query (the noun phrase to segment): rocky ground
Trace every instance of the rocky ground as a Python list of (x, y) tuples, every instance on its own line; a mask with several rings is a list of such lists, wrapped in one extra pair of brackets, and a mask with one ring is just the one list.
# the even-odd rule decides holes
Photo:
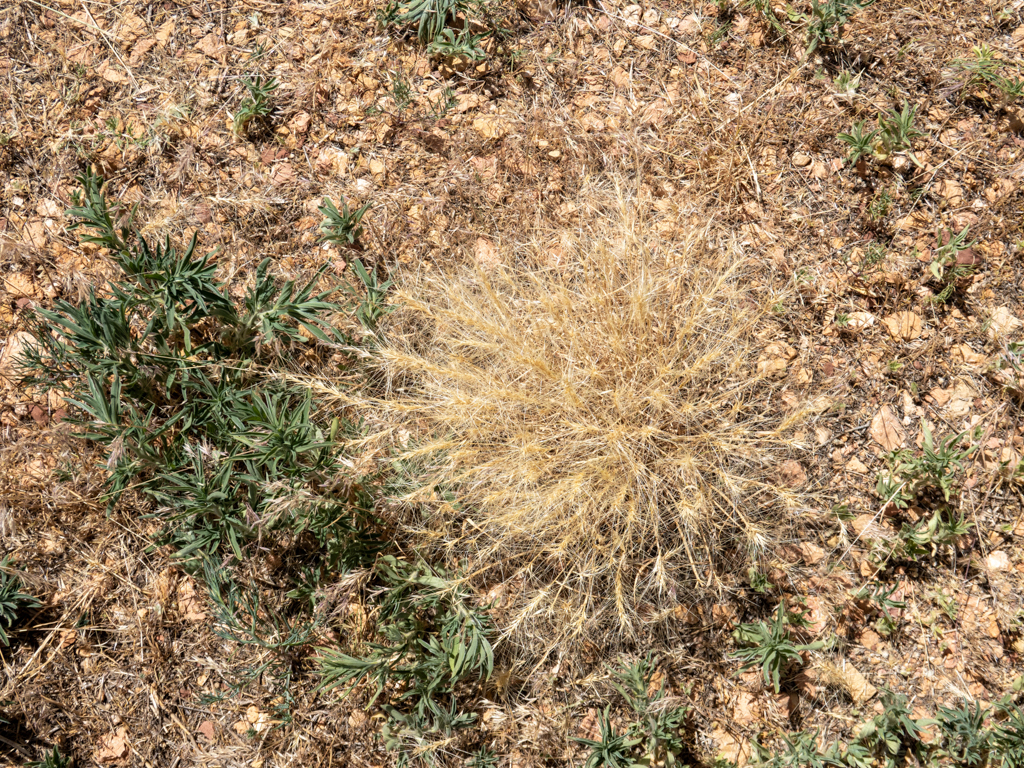
[[(515, 243), (536, 242), (557, 262), (560, 236), (588, 214), (584, 180), (610, 173), (632, 185), (658, 235), (668, 246), (697, 229), (750, 262), (761, 285), (780, 293), (763, 339), (762, 370), (785, 383), (780, 409), (813, 402), (801, 459), (785, 467), (781, 480), (808, 496), (802, 534), (780, 550), (761, 593), (741, 588), (733, 599), (685, 617), (687, 641), (669, 650), (671, 689), (693, 700), (693, 762), (750, 758), (750, 738), (813, 728), (835, 741), (873, 712), (881, 688), (904, 693), (923, 716), (966, 698), (994, 702), (1024, 673), (1023, 351), (1024, 333), (1024, 122), (1011, 96), (969, 67), (986, 45), (1002, 78), (1020, 76), (1024, 7), (1019, 0), (948, 2), (882, 0), (852, 16), (841, 36), (807, 53), (806, 23), (778, 8), (779, 31), (756, 2), (531, 4), (494, 9), (507, 33), (480, 61), (429, 56), (413, 37), (378, 24), (379, 6), (365, 2), (95, 2), (29, 0), (0, 10), (0, 352), (0, 541), (45, 607), (2, 650), (0, 762), (19, 764), (53, 743), (85, 765), (384, 765), (390, 761), (360, 703), (302, 687), (286, 722), (261, 679), (234, 695), (223, 694), (254, 653), (213, 635), (204, 591), (147, 540), (153, 526), (129, 509), (106, 512), (98, 471), (82, 469), (83, 448), (64, 423), (67, 403), (19, 384), (12, 369), (34, 309), (81, 297), (110, 274), (109, 263), (65, 227), (76, 175), (90, 164), (107, 178), (112, 195), (137, 207), (142, 229), (219, 248), (219, 271), (241, 286), (265, 255), (285, 276), (304, 276), (325, 263), (340, 276), (348, 254), (317, 242), (322, 198), (369, 204), (362, 258), (379, 268), (473, 260), (487, 269), (513, 258)], [(482, 737), (508, 766), (582, 764), (586, 750), (571, 738), (592, 736), (609, 691), (606, 658), (599, 647), (570, 674), (551, 661), (499, 677), (478, 703)], [(969, 450), (955, 474), (952, 507), (971, 527), (942, 542), (933, 537), (914, 558), (890, 551), (904, 526), (927, 522), (942, 501), (934, 488), (898, 507), (879, 494), (886, 453), (903, 448), (920, 458), (926, 430)], [(777, 694), (725, 652), (738, 622), (767, 618), (780, 599), (806, 608), (807, 640), (830, 638), (830, 646), (806, 654), (803, 671)], [(908, 146), (852, 158), (844, 134), (908, 105), (914, 112)], [(237, 131), (247, 76), (276, 77), (268, 118)], [(886, 614), (862, 592), (876, 584), (900, 605)]]

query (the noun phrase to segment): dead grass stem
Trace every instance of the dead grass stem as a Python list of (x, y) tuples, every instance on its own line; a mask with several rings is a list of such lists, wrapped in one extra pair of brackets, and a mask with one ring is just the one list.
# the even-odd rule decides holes
[[(405, 272), (380, 352), (387, 379), (386, 395), (357, 402), (366, 411), (397, 413), (411, 432), (398, 457), (420, 467), (413, 492), (404, 499), (430, 511), (406, 523), (415, 537), (454, 560), (467, 560), (474, 572), (524, 587), (518, 595), (508, 595), (508, 630), (538, 631), (552, 639), (578, 638), (609, 630), (632, 636), (641, 625), (665, 620), (679, 605), (721, 591), (739, 564), (761, 557), (778, 537), (780, 516), (791, 499), (770, 474), (786, 442), (776, 408), (766, 408), (762, 397), (770, 385), (755, 369), (753, 331), (763, 313), (759, 301), (744, 285), (741, 263), (730, 254), (708, 250), (697, 232), (686, 242), (666, 247), (644, 220), (641, 205), (608, 182), (588, 189), (586, 222), (566, 244), (568, 258), (554, 267), (530, 249), (496, 269)], [(459, 504), (438, 502), (438, 489), (451, 490)]]

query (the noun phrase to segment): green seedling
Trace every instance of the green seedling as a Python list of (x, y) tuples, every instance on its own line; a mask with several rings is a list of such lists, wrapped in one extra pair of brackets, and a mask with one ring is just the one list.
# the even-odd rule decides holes
[(351, 212), (346, 202), (343, 198), (340, 211), (329, 198), (325, 197), (318, 211), (324, 215), (326, 219), (320, 224), (321, 236), (321, 242), (329, 242), (342, 247), (355, 247), (363, 233), (361, 220), (373, 203), (367, 203)]
[(785, 734), (781, 737), (782, 747), (780, 751), (773, 752), (760, 744), (756, 739), (753, 741), (754, 757), (752, 764), (761, 768), (865, 768), (870, 764), (870, 756), (862, 745), (854, 744), (844, 751), (837, 743), (830, 744), (823, 752), (818, 747), (819, 730)]
[[(1006, 67), (985, 43), (972, 49), (974, 59), (957, 59), (952, 62), (953, 67), (969, 75), (964, 87), (975, 88), (981, 85), (990, 85), (1000, 92), (1003, 104), (1007, 106), (1014, 104), (1024, 93), (1024, 79), (1017, 76), (1004, 76), (1003, 71)], [(1016, 73), (1021, 74), (1018, 66)]]
[(851, 147), (847, 159), (852, 163), (856, 163), (862, 159), (874, 153), (878, 135), (878, 130), (865, 131), (865, 121), (862, 120), (854, 124), (850, 132), (838, 134), (838, 139)]
[(972, 248), (978, 241), (968, 241), (969, 226), (966, 226), (958, 233), (948, 228), (945, 233), (939, 232), (936, 237), (937, 245), (933, 259), (929, 265), (929, 271), (934, 279), (945, 286), (936, 296), (934, 300), (944, 302), (952, 295), (958, 281), (972, 273), (974, 264), (959, 264), (958, 259), (960, 252)]
[(659, 660), (649, 652), (645, 657), (612, 671), (613, 685), (628, 703), (637, 719), (629, 727), (627, 734), (631, 739), (640, 739), (636, 743), (643, 751), (644, 756), (638, 765), (657, 764), (671, 767), (676, 766), (678, 756), (684, 747), (682, 730), (690, 710), (686, 704), (676, 705), (667, 697), (664, 678), (659, 687), (651, 693), (654, 676)]
[[(52, 310), (41, 310), (37, 344), (27, 350), (22, 361), (27, 383), (60, 390), (75, 410), (82, 437), (105, 446), (108, 498), (113, 505), (129, 486), (153, 499), (164, 528), (159, 540), (174, 547), (178, 557), (197, 567), (201, 557), (227, 553), (242, 560), (246, 546), (261, 527), (284, 526), (304, 530), (318, 514), (317, 505), (283, 503), (301, 491), (325, 486), (326, 479), (344, 470), (337, 452), (314, 417), (308, 394), (263, 379), (259, 370), (297, 345), (340, 342), (345, 339), (323, 317), (346, 308), (314, 290), (323, 269), (302, 287), (289, 280), (280, 285), (269, 272), (269, 259), (259, 265), (252, 285), (238, 306), (216, 279), (213, 255), (198, 256), (195, 237), (184, 250), (146, 240), (132, 228), (132, 215), (108, 207), (100, 178), (88, 173), (78, 178), (84, 188), (69, 214), (85, 240), (106, 247), (121, 274), (98, 295), (94, 292), (77, 304), (57, 300)], [(361, 527), (366, 507), (340, 503), (339, 518)], [(334, 537), (347, 538), (351, 531), (339, 527), (320, 531), (324, 545), (344, 549)]]
[(977, 448), (977, 444), (964, 449), (959, 445), (969, 430), (941, 439), (937, 445), (927, 424), (923, 424), (924, 439), (922, 446), (922, 455), (916, 456), (908, 449), (895, 450), (884, 457), (889, 470), (879, 473), (876, 485), (876, 491), (880, 497), (900, 508), (906, 508), (909, 502), (917, 498), (922, 491), (931, 488), (939, 490), (947, 504), (955, 493), (959, 475), (964, 469), (964, 462)]
[(787, 30), (773, 9), (770, 0), (746, 0), (745, 6), (750, 8), (766, 22), (772, 30), (776, 32), (780, 39), (787, 37)]
[(876, 581), (861, 588), (856, 595), (856, 599), (870, 602), (882, 614), (881, 627), (885, 630), (882, 634), (890, 634), (896, 628), (896, 620), (890, 610), (903, 610), (907, 607), (905, 601), (895, 600), (891, 597), (897, 590), (900, 584), (894, 584), (888, 589), (880, 582)]
[(986, 764), (988, 760), (993, 734), (984, 728), (987, 715), (978, 702), (974, 702), (973, 709), (965, 704), (956, 708), (939, 707), (937, 721), (942, 737), (941, 753), (956, 765), (968, 768), (977, 768)]
[(880, 161), (885, 161), (895, 154), (904, 154), (917, 165), (922, 166), (912, 151), (913, 140), (925, 135), (914, 126), (917, 108), (905, 103), (900, 111), (894, 110), (878, 117), (878, 129), (866, 130), (864, 121), (860, 121), (854, 125), (850, 132), (838, 134), (837, 138), (849, 146), (848, 160), (852, 163), (859, 163), (865, 158), (870, 156)]
[(993, 719), (991, 736), (990, 755), (998, 756), (1002, 768), (1024, 768), (1024, 711), (1007, 696), (1007, 700), (1000, 701), (995, 705), (1002, 717)]
[(464, 58), (474, 62), (486, 58), (487, 54), (482, 43), (489, 38), (497, 38), (508, 33), (493, 18), (494, 5), (484, 0), (392, 0), (378, 15), (378, 22), (383, 27), (395, 26), (414, 29), (419, 43), (424, 46), (429, 54), (449, 58)]
[(906, 697), (887, 691), (882, 695), (883, 713), (876, 715), (861, 727), (857, 734), (857, 741), (864, 745), (873, 755), (881, 760), (885, 768), (898, 768), (909, 754), (920, 760), (924, 757), (924, 747), (921, 737), (924, 728), (937, 724), (935, 720), (924, 718), (915, 720), (912, 716), (912, 711)]
[(741, 671), (760, 666), (765, 683), (771, 685), (777, 694), (780, 690), (781, 677), (789, 666), (803, 663), (801, 652), (821, 649), (825, 644), (822, 640), (811, 644), (798, 644), (793, 642), (790, 633), (790, 625), (792, 621), (787, 614), (784, 603), (780, 603), (773, 623), (742, 624), (734, 633), (734, 637), (737, 642), (747, 646), (735, 652), (734, 657), (743, 661)]
[(635, 761), (631, 758), (633, 747), (641, 743), (642, 738), (625, 734), (617, 734), (610, 721), (610, 706), (598, 714), (599, 738), (595, 740), (575, 737), (573, 740), (590, 748), (590, 752), (583, 768), (633, 768)]
[(913, 140), (925, 135), (914, 126), (917, 111), (916, 107), (911, 108), (909, 104), (905, 103), (900, 111), (892, 110), (886, 115), (879, 117), (879, 137), (881, 144), (880, 148), (876, 149), (876, 154), (882, 159), (898, 152), (905, 152), (916, 164), (921, 165), (910, 151)]
[(770, 582), (767, 576), (755, 567), (748, 568), (748, 578), (751, 588), (759, 594), (767, 594), (774, 588), (774, 584)]
[(58, 748), (55, 745), (50, 752), (46, 754), (43, 760), (30, 762), (26, 764), (26, 768), (70, 768), (72, 764), (72, 759), (61, 754)]
[(458, 58), (463, 57), (473, 61), (480, 61), (486, 58), (487, 54), (481, 43), (490, 36), (488, 32), (473, 33), (468, 26), (462, 29), (457, 33), (450, 28), (443, 29), (440, 33), (427, 47), (427, 53), (445, 57)]
[(878, 222), (882, 220), (889, 214), (892, 204), (892, 198), (888, 190), (883, 187), (872, 200), (867, 209), (868, 215), (873, 222)]
[(250, 78), (246, 78), (241, 81), (248, 93), (241, 103), (233, 119), (233, 131), (236, 136), (243, 137), (247, 134), (250, 126), (254, 120), (261, 120), (270, 116), (273, 110), (271, 99), (272, 94), (280, 85), (274, 77), (267, 78), (261, 75)]
[(9, 571), (10, 563), (10, 555), (0, 559), (0, 645), (8, 647), (10, 640), (7, 632), (16, 623), (22, 610), (38, 607), (42, 604), (34, 596), (22, 591), (23, 583), (19, 577)]
[(847, 101), (853, 99), (861, 83), (862, 73), (858, 73), (854, 75), (848, 70), (844, 70), (834, 79), (833, 83), (837, 96)]
[(831, 46), (840, 43), (844, 26), (854, 14), (873, 4), (875, 0), (811, 0), (810, 15), (798, 14), (798, 18), (807, 23), (805, 58), (822, 46)]

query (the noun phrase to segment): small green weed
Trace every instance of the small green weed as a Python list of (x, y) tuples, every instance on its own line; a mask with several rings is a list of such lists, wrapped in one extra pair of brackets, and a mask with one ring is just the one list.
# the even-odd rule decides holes
[(947, 510), (936, 510), (929, 519), (916, 525), (904, 524), (899, 533), (899, 537), (904, 555), (914, 559), (920, 556), (930, 554), (934, 556), (940, 547), (944, 548), (955, 546), (960, 538), (968, 532), (973, 524), (966, 521), (962, 516)]
[(789, 666), (802, 663), (801, 652), (822, 649), (825, 644), (822, 640), (811, 644), (797, 644), (793, 642), (790, 633), (791, 618), (787, 613), (784, 603), (780, 603), (773, 623), (742, 624), (734, 631), (733, 635), (736, 642), (746, 646), (735, 652), (734, 657), (743, 661), (741, 671), (760, 666), (765, 684), (771, 684), (777, 694), (780, 690), (781, 677)]
[(911, 708), (905, 696), (886, 691), (882, 696), (883, 713), (877, 715), (863, 725), (857, 734), (857, 741), (864, 745), (873, 755), (883, 761), (884, 768), (898, 768), (909, 754), (921, 761), (924, 755), (924, 745), (921, 739), (923, 729), (936, 723), (935, 719), (913, 719)]
[(899, 584), (894, 584), (888, 589), (880, 582), (876, 581), (861, 588), (856, 595), (856, 599), (871, 603), (881, 614), (879, 625), (882, 630), (881, 634), (888, 635), (895, 631), (897, 624), (891, 610), (903, 610), (907, 607), (905, 601), (895, 600), (891, 597), (899, 589)]
[[(957, 59), (952, 62), (953, 67), (967, 74), (968, 78), (965, 84), (966, 88), (976, 88), (981, 85), (992, 85), (1001, 95), (1000, 101), (1007, 106), (1012, 105), (1024, 92), (1024, 80), (1018, 76), (1007, 76), (1002, 73), (1006, 67), (985, 43), (972, 49), (974, 59)], [(1016, 74), (1021, 74), (1018, 66)]]
[[(382, 28), (394, 26), (415, 29), (417, 40), (433, 55), (479, 61), (488, 57), (483, 45), (485, 39), (503, 36), (506, 31), (494, 17), (494, 8), (485, 0), (392, 0), (378, 15), (378, 22)], [(473, 31), (482, 27), (484, 31)]]
[(458, 32), (446, 27), (440, 33), (427, 47), (427, 53), (453, 58), (466, 58), (473, 61), (480, 61), (486, 58), (487, 54), (482, 44), (490, 33), (473, 33), (468, 25)]
[(873, 4), (875, 0), (811, 0), (810, 15), (799, 14), (800, 19), (807, 24), (805, 58), (822, 46), (831, 46), (840, 43), (844, 26), (854, 14)]
[(969, 430), (942, 439), (936, 444), (927, 424), (923, 424), (922, 455), (916, 456), (910, 449), (898, 449), (886, 455), (887, 471), (879, 473), (876, 484), (876, 491), (880, 497), (902, 509), (907, 508), (909, 502), (917, 498), (924, 490), (933, 489), (940, 491), (947, 505), (955, 493), (960, 473), (964, 471), (964, 462), (977, 450), (977, 444), (965, 448), (960, 446)]
[(920, 165), (910, 150), (913, 140), (925, 135), (914, 126), (917, 108), (905, 103), (900, 111), (892, 110), (888, 113), (879, 117), (879, 136), (881, 143), (881, 154), (887, 157), (897, 152), (905, 152), (916, 164)]
[(833, 83), (837, 97), (848, 101), (853, 99), (861, 83), (862, 73), (858, 73), (854, 75), (848, 70), (843, 70), (834, 79)]
[[(204, 558), (204, 577), (217, 622), (214, 632), (221, 638), (241, 645), (253, 647), (261, 652), (255, 663), (242, 670), (234, 669), (237, 680), (231, 688), (236, 692), (258, 679), (273, 680), (278, 683), (281, 695), (288, 705), (292, 702), (290, 683), (296, 664), (307, 655), (320, 627), (320, 619), (307, 612), (308, 602), (299, 600), (297, 611), (286, 603), (267, 605), (262, 599), (258, 590), (244, 588), (228, 575), (227, 570), (216, 565), (208, 558)], [(362, 560), (352, 565), (368, 565), (380, 547), (377, 545), (368, 547)], [(294, 598), (289, 592), (284, 598)]]
[(748, 580), (752, 589), (759, 594), (767, 594), (774, 588), (774, 584), (770, 582), (767, 576), (756, 567), (752, 567), (748, 569)]
[(978, 702), (974, 702), (973, 709), (965, 704), (956, 708), (939, 707), (937, 720), (942, 736), (941, 753), (958, 765), (967, 768), (977, 768), (987, 763), (993, 734), (984, 728), (987, 715)]
[(781, 39), (787, 37), (787, 30), (781, 21), (775, 13), (770, 0), (746, 0), (744, 6), (753, 10), (758, 15), (762, 17), (772, 30), (776, 32)]
[[(381, 706), (387, 719), (384, 736), (388, 748), (404, 754), (429, 742), (428, 737), (449, 736), (457, 730), (470, 727), (476, 720), (476, 713), (461, 711), (455, 699), (456, 688), (465, 683), (489, 679), (494, 667), (490, 619), (484, 611), (470, 604), (469, 595), (458, 581), (420, 561), (415, 563), (385, 555), (378, 560), (374, 571), (382, 584), (378, 602), (377, 633), (384, 642), (370, 643), (368, 655), (355, 657), (334, 649), (324, 653), (320, 660), (320, 674), (325, 688), (343, 687), (346, 696), (364, 680), (372, 683), (375, 689), (368, 706), (372, 706), (388, 691)], [(396, 685), (402, 693), (393, 699)]]
[(46, 754), (43, 760), (30, 762), (26, 764), (26, 768), (69, 768), (72, 764), (72, 758), (68, 757), (64, 757), (55, 745), (50, 752)]
[(243, 100), (233, 118), (233, 131), (236, 136), (243, 137), (247, 135), (250, 126), (254, 120), (262, 120), (270, 116), (273, 110), (271, 102), (271, 95), (280, 86), (276, 78), (257, 75), (251, 78), (243, 78), (241, 82), (248, 94)]
[(1024, 768), (1024, 713), (1018, 705), (1007, 700), (998, 703), (994, 706), (999, 710), (1003, 717), (994, 719), (991, 733), (990, 754), (998, 756), (1003, 768)]
[(878, 133), (875, 129), (865, 133), (865, 120), (856, 122), (849, 133), (841, 133), (836, 137), (849, 146), (848, 160), (852, 163), (857, 163), (863, 158), (869, 156), (874, 153)]
[[(1010, 393), (1024, 402), (1024, 342), (1010, 342), (1005, 345), (1003, 352), (998, 358), (994, 365), (995, 370), (1000, 373), (1002, 386)], [(1017, 468), (1017, 472), (1024, 472), (1024, 461)]]
[[(802, 12), (790, 5), (785, 5), (789, 22), (805, 25), (805, 59), (821, 47), (831, 47), (841, 43), (843, 28), (854, 14), (873, 4), (876, 0), (811, 0), (809, 13)], [(758, 15), (782, 38), (787, 37), (787, 30), (773, 9), (773, 4), (768, 0), (746, 0), (744, 6), (752, 9)]]
[[(301, 288), (289, 280), (280, 286), (268, 272), (269, 259), (258, 265), (253, 283), (239, 306), (229, 299), (226, 287), (215, 280), (212, 254), (198, 256), (195, 236), (182, 252), (169, 243), (150, 242), (132, 229), (133, 213), (109, 209), (99, 177), (87, 173), (78, 178), (84, 188), (69, 213), (84, 241), (104, 246), (122, 274), (100, 294), (92, 293), (78, 305), (58, 300), (52, 310), (40, 310), (35, 344), (24, 356), (26, 382), (58, 390), (80, 414), (81, 436), (105, 446), (108, 499), (113, 505), (128, 487), (153, 499), (164, 528), (159, 541), (174, 546), (178, 557), (198, 567), (200, 556), (225, 552), (243, 560), (243, 545), (259, 531), (277, 526), (303, 529), (317, 513), (316, 506), (292, 501), (325, 486), (327, 478), (346, 475), (332, 441), (341, 425), (333, 423), (329, 434), (314, 421), (309, 394), (263, 379), (259, 366), (310, 343), (339, 343), (347, 338), (326, 322), (323, 315), (347, 309), (314, 289), (323, 269)], [(344, 518), (360, 528), (365, 508), (349, 506), (346, 495), (335, 502), (350, 513)], [(343, 525), (323, 533), (325, 540), (350, 534)]]
[(22, 591), (23, 585), (21, 580), (17, 575), (10, 572), (10, 555), (0, 559), (0, 645), (9, 646), (9, 638), (7, 631), (15, 624), (19, 617), (19, 612), (24, 609), (37, 607), (41, 604), (36, 597)]
[(447, 116), (449, 112), (457, 106), (458, 100), (453, 89), (447, 86), (445, 86), (435, 100), (427, 99), (428, 105), (428, 114), (435, 119), (441, 119)]
[(368, 202), (354, 211), (350, 211), (346, 201), (342, 199), (342, 207), (340, 211), (331, 200), (325, 197), (318, 211), (325, 216), (325, 220), (321, 223), (320, 228), (322, 233), (321, 241), (328, 242), (344, 247), (355, 247), (363, 233), (361, 220), (372, 204)]
[(924, 135), (914, 124), (917, 108), (905, 103), (900, 111), (894, 109), (885, 114), (880, 114), (877, 119), (878, 129), (865, 130), (866, 121), (860, 121), (855, 124), (849, 133), (839, 133), (837, 138), (849, 146), (848, 160), (852, 163), (859, 163), (863, 158), (872, 157), (879, 161), (885, 161), (895, 154), (904, 154), (917, 165), (921, 165), (912, 150), (913, 140)]
[(598, 714), (599, 738), (595, 740), (583, 738), (573, 737), (575, 742), (590, 747), (590, 752), (583, 768), (600, 768), (604, 766), (611, 768), (633, 768), (635, 762), (632, 758), (633, 747), (641, 742), (641, 738), (625, 733), (621, 734), (617, 733), (611, 723), (609, 714), (610, 706)]
[(728, 36), (732, 29), (732, 20), (727, 18), (716, 25), (715, 29), (708, 35), (707, 43), (709, 48), (717, 49)]
[(626, 731), (630, 741), (644, 753), (638, 765), (656, 764), (673, 768), (684, 745), (682, 732), (690, 710), (689, 706), (672, 702), (666, 694), (664, 678), (658, 689), (651, 693), (655, 673), (660, 659), (649, 653), (631, 664), (626, 664), (612, 672), (613, 685), (628, 703), (636, 718)]
[(929, 266), (929, 271), (934, 279), (943, 286), (939, 293), (935, 297), (935, 301), (944, 302), (952, 296), (958, 281), (970, 275), (973, 271), (973, 264), (958, 264), (958, 257), (960, 252), (971, 248), (976, 245), (976, 241), (968, 241), (969, 226), (965, 226), (958, 234), (949, 228), (944, 232), (939, 232), (936, 237), (937, 245), (933, 258)]
[(893, 200), (887, 188), (882, 188), (875, 196), (872, 200), (867, 209), (869, 218), (874, 222), (879, 222), (886, 218), (890, 212)]
[[(953, 708), (940, 708), (937, 718), (914, 718), (907, 697), (886, 691), (882, 696), (883, 711), (861, 726), (853, 742), (844, 749), (836, 742), (819, 751), (817, 731), (781, 735), (781, 747), (772, 751), (754, 740), (754, 754), (751, 764), (764, 768), (897, 768), (907, 765), (936, 766), (952, 765), (964, 768), (1021, 768), (1024, 764), (1024, 713), (1012, 700), (1012, 693), (985, 710), (976, 702)], [(935, 726), (938, 738), (928, 743), (923, 740), (924, 729)]]
[(471, 755), (467, 762), (467, 768), (498, 768), (499, 762), (498, 756), (488, 748), (484, 747)]
[(397, 109), (400, 113), (405, 111), (414, 101), (413, 93), (408, 80), (403, 74), (397, 72), (392, 75), (390, 92)]
[(756, 740), (753, 743), (755, 755), (752, 764), (762, 768), (835, 768), (849, 766), (860, 766), (863, 758), (867, 757), (866, 751), (861, 745), (855, 744), (843, 751), (838, 743), (831, 744), (823, 752), (818, 749), (819, 730), (781, 735), (782, 747), (779, 751), (768, 750)]

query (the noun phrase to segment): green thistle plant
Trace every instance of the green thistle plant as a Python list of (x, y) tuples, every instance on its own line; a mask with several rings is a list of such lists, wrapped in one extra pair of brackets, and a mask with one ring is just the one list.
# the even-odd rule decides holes
[(489, 679), (494, 667), (490, 619), (484, 611), (470, 604), (468, 591), (442, 571), (420, 561), (414, 563), (387, 555), (379, 558), (374, 570), (382, 584), (379, 595), (377, 631), (383, 642), (369, 643), (369, 653), (359, 658), (334, 649), (326, 651), (319, 660), (323, 688), (342, 688), (346, 696), (365, 680), (375, 687), (368, 706), (373, 706), (387, 691), (402, 690), (396, 698), (386, 697), (381, 706), (388, 719), (384, 737), (390, 749), (406, 752), (409, 745), (422, 746), (434, 736), (450, 736), (454, 731), (472, 726), (477, 713), (461, 711), (456, 700), (456, 688), (464, 683)]
[[(169, 239), (155, 246), (132, 229), (133, 214), (109, 208), (99, 177), (87, 172), (78, 178), (83, 188), (69, 214), (84, 240), (106, 248), (122, 273), (99, 295), (92, 293), (78, 305), (59, 300), (51, 310), (40, 310), (36, 344), (27, 351), (22, 362), (26, 382), (60, 390), (77, 412), (80, 436), (106, 446), (107, 495), (112, 505), (129, 486), (154, 499), (165, 527), (159, 541), (175, 546), (178, 557), (188, 561), (225, 550), (241, 561), (245, 544), (261, 525), (305, 525), (303, 508), (294, 508), (286, 520), (272, 513), (280, 498), (322, 484), (342, 469), (336, 450), (315, 421), (308, 394), (262, 379), (259, 366), (280, 358), (292, 347), (346, 341), (323, 317), (346, 308), (314, 290), (324, 268), (302, 287), (289, 280), (279, 285), (268, 272), (269, 260), (262, 261), (240, 306), (231, 301), (225, 286), (216, 280), (212, 254), (198, 255), (196, 236), (183, 251), (172, 246)], [(364, 510), (352, 508), (348, 519), (363, 518)]]

